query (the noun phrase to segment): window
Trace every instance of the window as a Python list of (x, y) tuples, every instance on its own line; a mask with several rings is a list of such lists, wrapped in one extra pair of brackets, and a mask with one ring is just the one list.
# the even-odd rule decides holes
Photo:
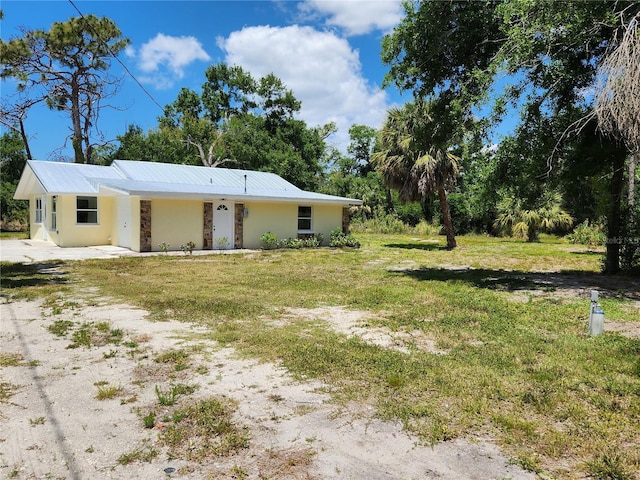
[(98, 216), (97, 197), (89, 197), (77, 196), (77, 224), (98, 224)]
[(298, 206), (298, 231), (303, 231), (312, 232), (312, 210), (311, 206)]
[(42, 213), (42, 197), (37, 197), (35, 200), (35, 223), (41, 223), (43, 222)]
[(53, 195), (52, 199), (51, 210), (51, 225), (50, 229), (52, 230), (56, 230), (57, 228), (57, 201), (58, 197)]

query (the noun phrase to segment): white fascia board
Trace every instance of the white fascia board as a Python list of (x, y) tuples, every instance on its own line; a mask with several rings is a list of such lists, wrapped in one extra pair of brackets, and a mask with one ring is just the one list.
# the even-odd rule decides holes
[(361, 200), (340, 197), (332, 198), (290, 197), (272, 196), (225, 194), (204, 195), (195, 193), (177, 192), (166, 192), (134, 191), (128, 191), (128, 195), (138, 196), (144, 199), (153, 199), (157, 198), (168, 199), (179, 199), (190, 200), (199, 199), (205, 201), (232, 201), (242, 203), (251, 201), (256, 202), (285, 203), (290, 203), (316, 205), (320, 204), (331, 205), (356, 206), (362, 204)]

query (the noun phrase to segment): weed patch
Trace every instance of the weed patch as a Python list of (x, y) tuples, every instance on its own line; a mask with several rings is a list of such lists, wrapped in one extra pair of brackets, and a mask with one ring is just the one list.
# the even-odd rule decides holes
[(16, 385), (6, 382), (0, 382), (0, 402), (7, 402), (9, 398), (15, 394), (19, 387)]
[(143, 447), (121, 455), (118, 459), (118, 463), (121, 465), (127, 465), (136, 462), (150, 462), (159, 455), (159, 451), (155, 448), (147, 445)]
[(159, 436), (160, 444), (169, 448), (170, 455), (176, 458), (184, 458), (188, 460), (200, 462), (215, 456), (227, 456), (249, 447), (249, 435), (247, 429), (234, 424), (232, 417), (234, 406), (231, 402), (216, 398), (211, 398), (195, 402), (190, 402), (174, 412), (174, 418), (180, 418), (177, 422), (168, 425)]
[(171, 406), (175, 405), (177, 401), (179, 396), (185, 395), (189, 395), (195, 391), (197, 387), (194, 385), (188, 385), (180, 383), (169, 386), (171, 387), (164, 389), (160, 388), (157, 384), (155, 387), (155, 390), (158, 401), (160, 405), (165, 406)]
[(120, 386), (105, 384), (107, 385), (97, 385), (97, 393), (95, 398), (99, 400), (105, 400), (114, 398), (121, 393), (122, 389)]
[(21, 365), (24, 360), (23, 354), (13, 353), (0, 353), (0, 367), (6, 367), (17, 366)]

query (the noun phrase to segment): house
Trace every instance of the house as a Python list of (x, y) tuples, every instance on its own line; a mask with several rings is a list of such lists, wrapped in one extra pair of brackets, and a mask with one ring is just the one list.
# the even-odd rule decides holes
[(62, 247), (117, 245), (139, 252), (160, 251), (160, 244), (169, 244), (172, 251), (192, 241), (197, 249), (260, 248), (260, 236), (269, 231), (281, 238), (305, 238), (320, 233), (327, 242), (331, 231), (337, 228), (348, 229), (348, 206), (361, 204), (361, 200), (303, 191), (274, 173), (149, 162), (117, 160), (107, 166), (28, 160), (13, 198), (30, 201), (30, 238), (50, 241)]

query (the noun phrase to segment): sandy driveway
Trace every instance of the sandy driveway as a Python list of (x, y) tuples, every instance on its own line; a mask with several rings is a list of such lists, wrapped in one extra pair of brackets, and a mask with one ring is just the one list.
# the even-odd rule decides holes
[[(282, 367), (237, 358), (232, 350), (203, 339), (206, 332), (178, 322), (152, 322), (146, 319), (146, 312), (125, 305), (111, 306), (98, 299), (87, 303), (75, 298), (66, 308), (51, 310), (34, 301), (1, 304), (0, 354), (0, 385), (6, 397), (0, 396), (0, 477), (23, 479), (157, 479), (162, 478), (339, 479), (531, 479), (536, 477), (515, 467), (489, 442), (454, 441), (431, 447), (417, 445), (417, 439), (406, 434), (399, 424), (378, 421), (369, 407), (359, 405), (340, 408), (332, 404), (319, 383), (293, 381)], [(193, 396), (200, 398), (216, 396), (237, 400), (235, 424), (249, 428), (249, 447), (234, 455), (197, 462), (169, 458), (158, 442), (159, 429), (145, 429), (140, 413), (157, 401), (155, 387), (165, 381), (151, 373), (158, 366), (154, 359), (158, 353), (199, 344), (185, 378), (198, 386)], [(53, 335), (47, 327), (62, 320), (78, 325), (88, 322), (105, 322), (123, 332), (123, 344), (69, 349), (70, 338)], [(124, 454), (155, 449), (159, 455), (123, 465), (118, 462)], [(117, 385), (120, 391), (115, 398), (97, 400), (99, 385)], [(134, 350), (123, 346), (128, 343), (138, 345)]]

